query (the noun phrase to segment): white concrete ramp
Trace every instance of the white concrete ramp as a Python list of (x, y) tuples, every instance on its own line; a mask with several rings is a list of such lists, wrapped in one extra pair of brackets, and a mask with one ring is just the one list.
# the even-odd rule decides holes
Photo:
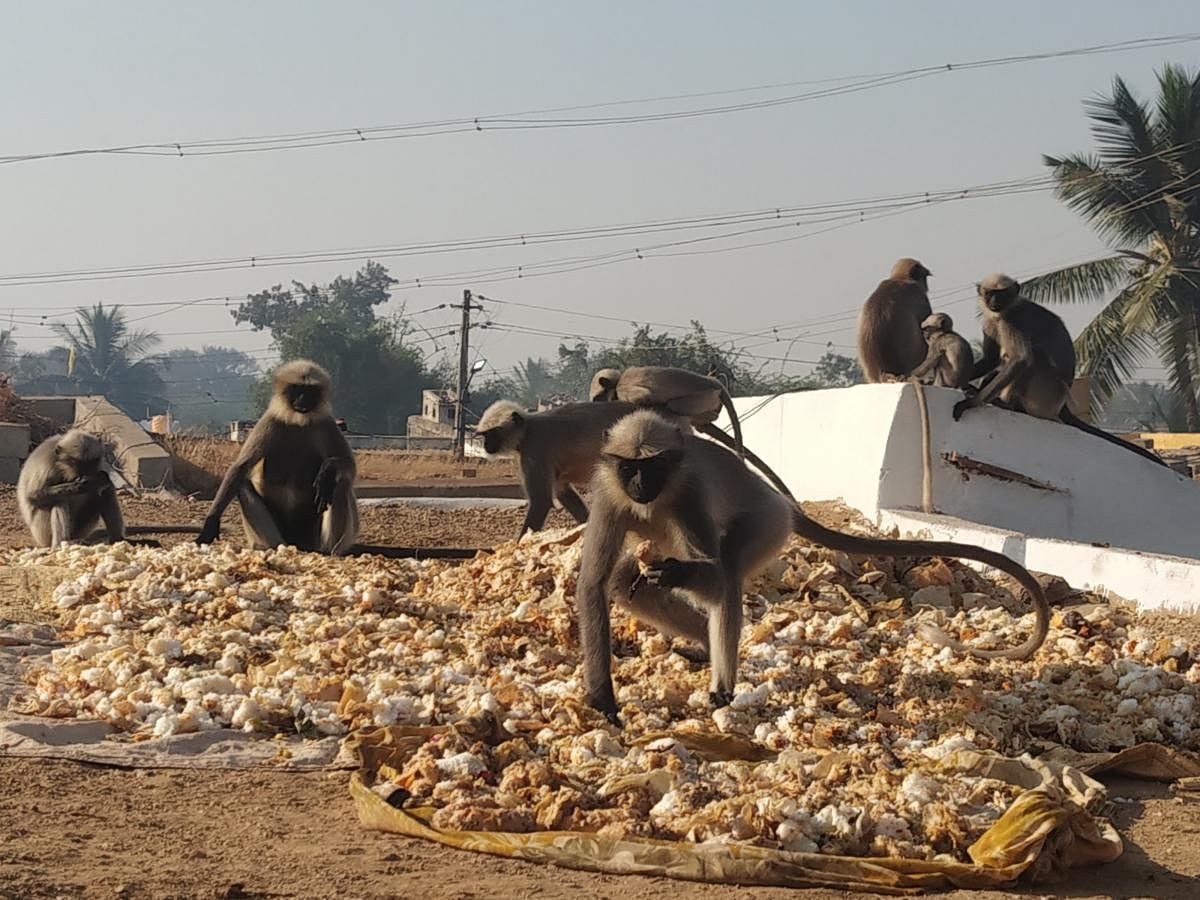
[[(913, 387), (906, 383), (793, 393), (774, 398), (737, 398), (745, 443), (778, 473), (800, 500), (841, 500), (879, 525), (912, 533), (923, 529), (940, 538), (983, 543), (1037, 570), (1061, 575), (1076, 586), (1111, 590), (1143, 604), (1200, 609), (1200, 484), (1075, 428), (993, 408), (972, 410), (955, 423), (951, 408), (963, 395), (956, 390), (925, 388), (930, 414), (936, 516), (909, 515), (921, 509), (922, 453), (919, 412)], [(1137, 552), (1112, 555), (1104, 556), (1107, 548)], [(1186, 559), (1153, 560), (1147, 554)]]

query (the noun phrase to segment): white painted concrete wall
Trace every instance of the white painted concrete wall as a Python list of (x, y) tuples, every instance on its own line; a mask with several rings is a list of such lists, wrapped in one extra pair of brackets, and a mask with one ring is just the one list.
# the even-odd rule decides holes
[[(1019, 534), (1200, 559), (1200, 484), (1071, 427), (993, 408), (973, 410), (955, 423), (950, 412), (962, 393), (946, 389), (926, 388), (931, 417), (935, 507), (941, 514), (1003, 529)], [(890, 384), (796, 393), (774, 398), (739, 398), (734, 401), (741, 419), (745, 443), (781, 476), (799, 500), (843, 500), (879, 525), (885, 510), (921, 509), (921, 437), (916, 397), (910, 384)], [(1052, 492), (976, 474), (964, 481), (963, 474), (940, 458), (951, 451), (1022, 474), (1059, 490)], [(1058, 572), (1053, 565), (1040, 570)]]

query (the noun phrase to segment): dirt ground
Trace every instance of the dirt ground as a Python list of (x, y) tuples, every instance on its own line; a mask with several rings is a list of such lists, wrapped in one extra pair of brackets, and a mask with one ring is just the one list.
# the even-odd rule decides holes
[[(632, 876), (603, 876), (493, 858), (362, 829), (348, 795), (346, 772), (323, 775), (256, 772), (133, 771), (55, 761), (0, 758), (0, 898), (359, 898), (414, 897), (461, 900), (517, 900), (521, 898), (617, 898), (634, 900), (671, 897), (822, 900), (853, 895), (835, 891), (730, 888)], [(1175, 796), (1165, 785), (1114, 779), (1109, 782), (1114, 821), (1127, 845), (1124, 855), (1111, 865), (1074, 873), (1066, 884), (1001, 892), (952, 892), (954, 899), (1035, 896), (1191, 898), (1200, 877), (1200, 794)], [(440, 510), (397, 506), (364, 508), (363, 541), (420, 546), (453, 545), (486, 546), (516, 534), (523, 510)], [(206, 504), (159, 497), (147, 497), (125, 503), (128, 522), (199, 522)], [(11, 490), (0, 491), (0, 547), (27, 544)], [(844, 524), (847, 514), (832, 505), (815, 505), (808, 511), (831, 526)], [(224, 535), (240, 540), (235, 510), (226, 520)]]

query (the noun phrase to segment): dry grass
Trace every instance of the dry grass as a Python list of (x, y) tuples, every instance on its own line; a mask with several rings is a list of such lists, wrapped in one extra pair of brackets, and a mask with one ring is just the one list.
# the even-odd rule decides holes
[[(400, 483), (414, 481), (462, 479), (465, 471), (474, 471), (474, 478), (482, 480), (499, 480), (517, 478), (517, 469), (514, 460), (469, 460), (457, 463), (448, 451), (400, 451), (366, 450), (356, 452), (359, 482)], [(205, 497), (212, 497), (224, 473), (235, 459), (240, 445), (224, 438), (173, 435), (165, 437), (164, 445), (172, 455), (176, 486), (184, 493)]]

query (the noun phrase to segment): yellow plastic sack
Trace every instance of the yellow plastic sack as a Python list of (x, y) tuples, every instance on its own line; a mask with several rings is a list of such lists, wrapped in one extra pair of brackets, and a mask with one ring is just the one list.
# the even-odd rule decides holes
[[(430, 826), (433, 808), (394, 808), (370, 788), (399, 769), (432, 736), (450, 727), (386, 727), (362, 732), (350, 740), (362, 766), (351, 778), (350, 788), (361, 823), (370, 828), (426, 839), (459, 849), (577, 869), (614, 874), (635, 874), (748, 886), (823, 887), (891, 894), (908, 894), (947, 888), (988, 889), (1010, 883), (1027, 871), (1034, 880), (1059, 879), (1072, 867), (1110, 862), (1122, 853), (1122, 842), (1111, 825), (1087, 812), (1103, 794), (1102, 786), (1073, 767), (1028, 759), (1008, 759), (992, 753), (960, 751), (949, 755), (942, 765), (962, 773), (1000, 779), (1027, 788), (997, 822), (968, 850), (974, 864), (898, 859), (844, 857), (774, 850), (744, 845), (599, 838), (596, 834), (568, 832), (522, 833), (443, 831)], [(722, 735), (674, 734), (692, 750), (726, 758), (761, 760), (765, 751), (743, 739)]]

